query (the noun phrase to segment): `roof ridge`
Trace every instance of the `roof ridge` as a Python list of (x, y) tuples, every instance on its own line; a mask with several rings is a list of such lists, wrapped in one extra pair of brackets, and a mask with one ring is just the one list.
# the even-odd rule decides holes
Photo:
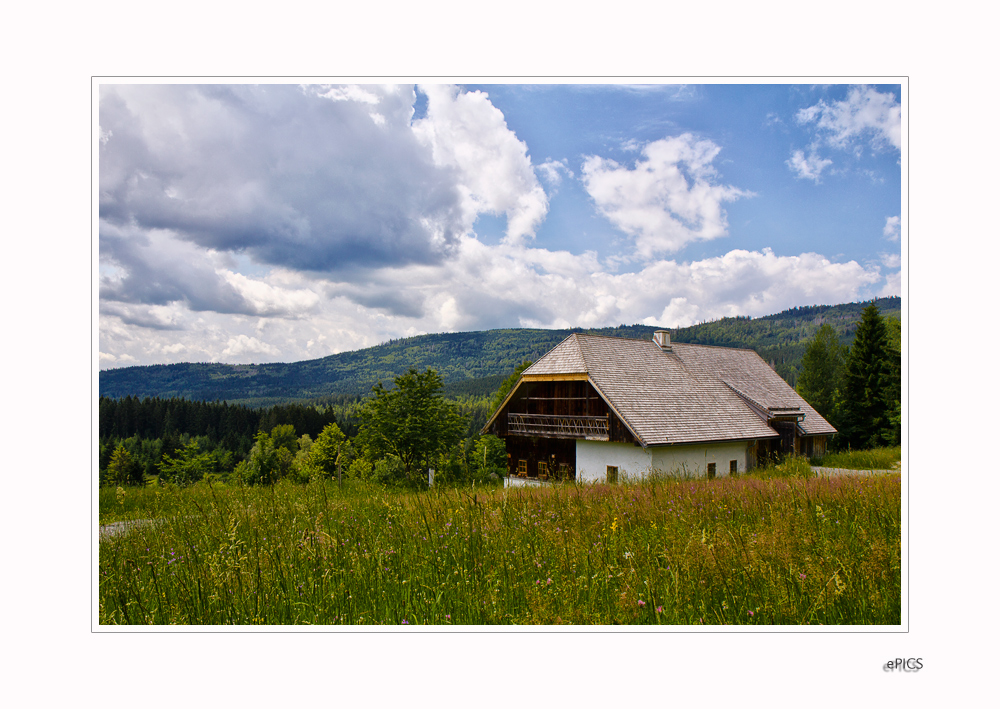
[(650, 339), (626, 337), (622, 337), (611, 335), (607, 335), (592, 333), (578, 332), (572, 334), (589, 337), (602, 338), (630, 342), (654, 342)]

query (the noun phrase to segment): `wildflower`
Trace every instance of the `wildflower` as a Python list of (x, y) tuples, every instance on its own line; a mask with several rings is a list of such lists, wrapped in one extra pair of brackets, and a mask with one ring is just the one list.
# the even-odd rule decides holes
[(638, 602), (638, 604), (640, 607), (646, 605), (644, 601), (640, 599)]
[(546, 585), (550, 585), (552, 583), (552, 579), (551, 578), (547, 578)]
[(658, 606), (656, 609), (657, 614), (658, 613), (662, 613), (663, 612), (663, 608), (662, 606)]
[(799, 578), (804, 580), (806, 578), (806, 574), (804, 573), (800, 573), (799, 576)]
[(404, 619), (401, 623), (403, 625), (409, 625), (408, 620)]

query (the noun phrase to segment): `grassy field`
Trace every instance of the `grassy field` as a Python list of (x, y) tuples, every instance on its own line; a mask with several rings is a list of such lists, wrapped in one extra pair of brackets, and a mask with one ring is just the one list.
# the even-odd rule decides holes
[(453, 625), (524, 624), (900, 624), (900, 476), (820, 478), (744, 477), (701, 481), (656, 481), (626, 485), (555, 486), (542, 489), (449, 490), (409, 493), (317, 482), (256, 488), (199, 484), (189, 488), (101, 490), (100, 520), (161, 519), (161, 523), (99, 542), (99, 619), (102, 624), (449, 624)]
[(856, 451), (845, 451), (829, 454), (813, 462), (824, 467), (843, 468), (859, 470), (893, 470), (901, 460), (901, 446), (895, 446)]

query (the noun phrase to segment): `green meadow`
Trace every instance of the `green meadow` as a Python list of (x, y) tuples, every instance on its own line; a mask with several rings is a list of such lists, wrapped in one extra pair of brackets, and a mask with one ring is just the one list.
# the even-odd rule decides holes
[(658, 480), (622, 485), (558, 485), (542, 488), (446, 489), (412, 493), (325, 480), (252, 487), (202, 482), (186, 488), (103, 488), (100, 493), (100, 520), (156, 520), (133, 525), (127, 533), (101, 537), (99, 553), (99, 620), (101, 624), (274, 625), (492, 625), (496, 624), (789, 625), (815, 624), (892, 625), (900, 624), (900, 475), (822, 478), (759, 475), (711, 480)]
[(891, 470), (899, 467), (901, 459), (901, 446), (881, 447), (863, 450), (849, 450), (831, 453), (813, 462), (824, 467), (842, 468), (858, 470)]

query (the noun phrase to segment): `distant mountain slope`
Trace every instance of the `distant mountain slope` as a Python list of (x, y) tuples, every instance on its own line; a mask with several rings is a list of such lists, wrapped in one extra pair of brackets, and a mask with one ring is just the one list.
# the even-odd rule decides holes
[[(748, 317), (732, 317), (679, 329), (674, 333), (674, 339), (679, 342), (755, 349), (791, 386), (795, 385), (801, 361), (810, 340), (822, 324), (830, 324), (837, 333), (842, 344), (848, 345), (853, 341), (856, 325), (867, 302), (827, 306), (798, 307), (775, 314), (752, 319)], [(893, 297), (874, 300), (884, 316), (901, 319), (901, 298)]]
[[(549, 330), (533, 329), (511, 329), (425, 335), (391, 341), (377, 346), (302, 362), (249, 365), (194, 363), (142, 366), (105, 370), (99, 373), (100, 396), (115, 398), (127, 396), (174, 397), (211, 401), (218, 400), (255, 404), (314, 399), (340, 394), (366, 394), (377, 381), (387, 382), (413, 367), (421, 371), (429, 367), (438, 370), (449, 393), (482, 395), (479, 390), (494, 387), (524, 359), (535, 360), (573, 331), (633, 338), (649, 338), (657, 327), (637, 325), (613, 328)], [(792, 383), (807, 341), (823, 322), (831, 322), (845, 343), (853, 339), (853, 327), (866, 303), (797, 308), (761, 318), (727, 318), (672, 331), (675, 341), (755, 349)], [(876, 301), (883, 313), (898, 317), (901, 306), (899, 297)]]

